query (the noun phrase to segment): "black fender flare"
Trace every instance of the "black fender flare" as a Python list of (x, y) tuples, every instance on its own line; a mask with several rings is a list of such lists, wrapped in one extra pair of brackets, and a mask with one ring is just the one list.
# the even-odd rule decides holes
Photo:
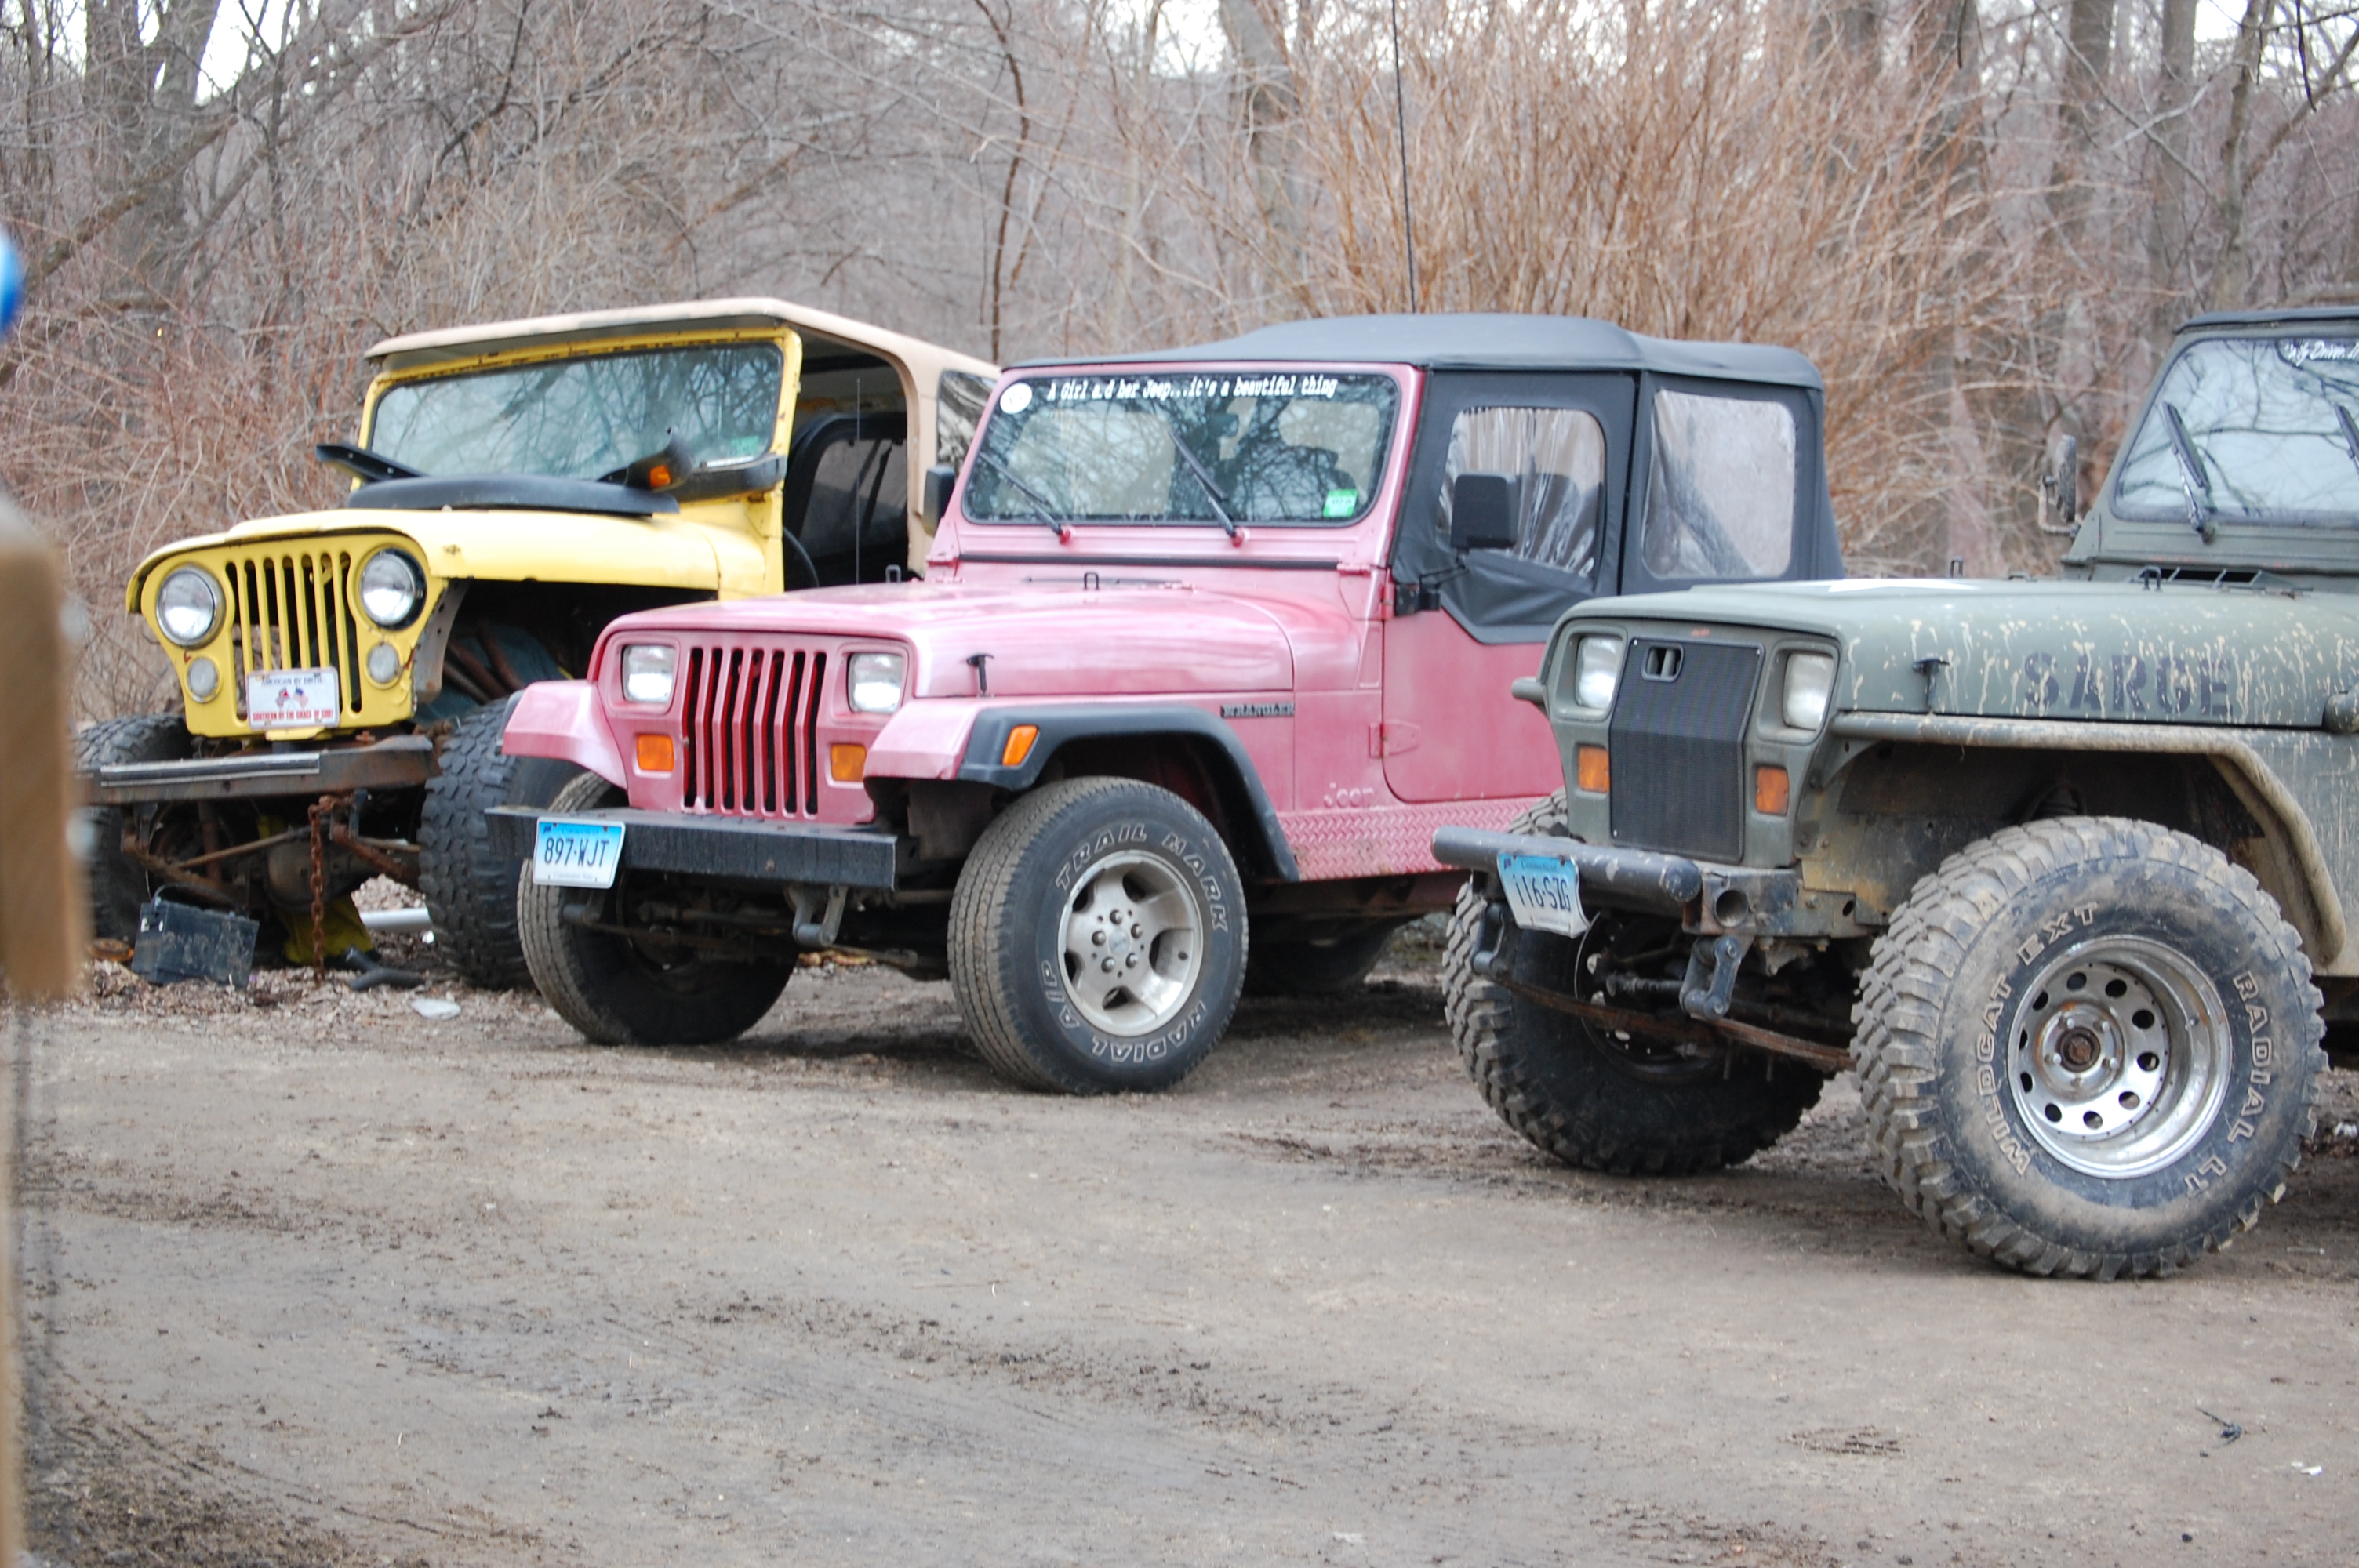
[[(1204, 710), (1185, 705), (1060, 704), (1014, 703), (985, 708), (976, 715), (956, 777), (1017, 793), (1031, 787), (1061, 747), (1078, 739), (1178, 737), (1211, 742), (1226, 763), (1229, 780), (1248, 809), (1243, 815), (1258, 836), (1257, 848), (1280, 881), (1300, 881), (1299, 870), (1277, 814), (1251, 758), (1230, 725)], [(1021, 762), (1011, 767), (1002, 763), (1011, 732), (1020, 725), (1036, 726), (1038, 735)]]

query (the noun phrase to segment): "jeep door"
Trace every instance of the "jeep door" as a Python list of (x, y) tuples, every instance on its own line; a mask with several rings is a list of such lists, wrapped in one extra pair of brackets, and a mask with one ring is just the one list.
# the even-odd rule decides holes
[[(1398, 799), (1419, 803), (1545, 795), (1560, 784), (1559, 756), (1546, 718), (1508, 696), (1512, 680), (1534, 674), (1550, 628), (1565, 609), (1617, 580), (1638, 377), (1625, 373), (1567, 375), (1435, 373), (1429, 385), (1391, 554), (1396, 613), (1385, 627), (1382, 723), (1375, 738), (1386, 785)], [(1450, 547), (1451, 482), (1464, 472), (1502, 473), (1512, 479), (1518, 535), (1513, 549), (1468, 552), (1462, 561)]]

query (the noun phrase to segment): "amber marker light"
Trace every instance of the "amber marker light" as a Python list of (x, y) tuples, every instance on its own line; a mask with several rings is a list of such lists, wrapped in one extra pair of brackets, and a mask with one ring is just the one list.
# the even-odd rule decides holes
[(1785, 816), (1790, 802), (1790, 784), (1788, 773), (1782, 766), (1765, 764), (1756, 767), (1754, 807), (1756, 812), (1770, 816)]
[(1011, 768), (1017, 767), (1025, 762), (1038, 739), (1038, 730), (1036, 725), (1025, 724), (1014, 727), (1003, 747), (1002, 766)]
[(635, 744), (636, 762), (639, 771), (647, 773), (666, 773), (673, 771), (675, 764), (675, 746), (671, 735), (657, 733), (642, 733), (636, 737)]
[(1576, 784), (1582, 792), (1605, 794), (1610, 788), (1610, 760), (1606, 747), (1583, 744), (1576, 748)]
[(855, 743), (832, 743), (830, 748), (830, 762), (831, 776), (835, 782), (846, 784), (859, 783), (864, 779), (867, 752), (865, 745)]

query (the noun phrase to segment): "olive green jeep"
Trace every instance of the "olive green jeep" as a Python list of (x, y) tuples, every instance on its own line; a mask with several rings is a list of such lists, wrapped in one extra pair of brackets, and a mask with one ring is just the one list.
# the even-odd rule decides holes
[(158, 549), (133, 572), (125, 598), (169, 665), (179, 711), (104, 720), (76, 737), (90, 812), (94, 926), (100, 937), (129, 938), (143, 901), (158, 889), (275, 923), (289, 959), (351, 954), (370, 945), (348, 894), (376, 874), (420, 887), (440, 950), (475, 984), (521, 984), (526, 977), (513, 913), (519, 863), (490, 845), (484, 811), (496, 805), (546, 805), (577, 771), (557, 761), (507, 758), (499, 741), (514, 696), (527, 684), (581, 672), (603, 627), (627, 611), (897, 578), (922, 562), (931, 539), (920, 505), (926, 468), (963, 455), (996, 369), (902, 334), (772, 298), (733, 298), (510, 321), (410, 334), (376, 344), (356, 445), (325, 444), (317, 456), (354, 481), (341, 508), (260, 520)]
[[(2359, 956), (2359, 308), (2203, 316), (2184, 328), (2053, 580), (1876, 580), (1722, 586), (1579, 604), (1556, 627), (1538, 676), (1516, 687), (1552, 720), (1568, 787), (1506, 834), (1442, 829), (1436, 858), (1477, 872), (1458, 904), (1448, 959), (1448, 1011), (1458, 1045), (1484, 1093), (1510, 1125), (1566, 1162), (1615, 1172), (1692, 1173), (1743, 1160), (1791, 1129), (1836, 1070), (1856, 1070), (1875, 1162), (1911, 1210), (1984, 1256), (2031, 1272), (2110, 1277), (2166, 1272), (2227, 1241), (2282, 1193), (2312, 1127), (2323, 1018), (2352, 1017)], [(2064, 523), (2076, 512), (2070, 455), (2052, 484)]]

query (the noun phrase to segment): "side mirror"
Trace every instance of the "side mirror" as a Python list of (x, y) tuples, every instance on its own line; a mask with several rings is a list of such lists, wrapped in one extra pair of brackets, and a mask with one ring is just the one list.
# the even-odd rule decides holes
[(669, 430), (665, 447), (634, 460), (616, 475), (605, 476), (609, 481), (616, 480), (629, 488), (656, 492), (671, 490), (686, 481), (697, 469), (696, 454), (686, 438)]
[(945, 465), (936, 465), (927, 469), (923, 477), (922, 516), (929, 528), (936, 527), (946, 512), (953, 492), (957, 478), (957, 469)]
[(2044, 478), (2043, 487), (2049, 494), (2058, 526), (2068, 528), (2079, 522), (2080, 513), (2077, 487), (2077, 438), (2067, 434), (2060, 444), (2055, 469)]
[(1515, 516), (1516, 481), (1507, 475), (1463, 472), (1452, 481), (1451, 546), (1456, 553), (1481, 549), (1511, 550), (1517, 542)]

